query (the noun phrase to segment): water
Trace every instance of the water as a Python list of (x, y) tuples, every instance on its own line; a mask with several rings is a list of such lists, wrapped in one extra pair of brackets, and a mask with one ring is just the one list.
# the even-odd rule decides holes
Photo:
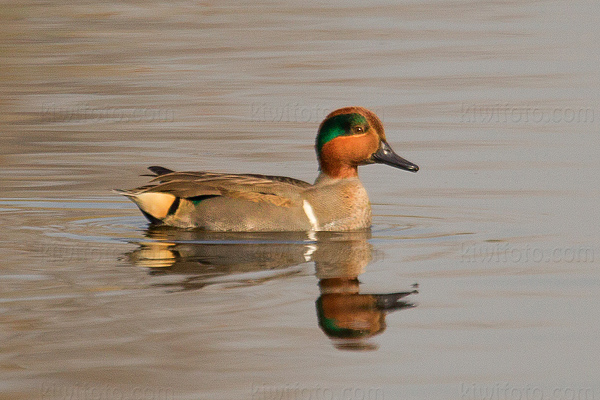
[[(2, 259), (0, 270), (0, 397), (10, 399), (367, 399), (598, 398), (599, 271), (598, 184), (599, 157), (598, 3), (576, 0), (572, 2), (452, 1), (303, 3), (109, 2), (6, 2), (0, 6), (1, 68), (0, 194)], [(362, 105), (375, 111), (383, 120), (389, 141), (398, 153), (422, 167), (416, 175), (378, 165), (359, 171), (374, 205), (373, 232), (360, 234), (205, 234), (150, 228), (133, 204), (110, 190), (141, 185), (146, 166), (286, 175), (312, 182), (316, 175), (313, 145), (318, 124), (329, 110), (348, 105)]]

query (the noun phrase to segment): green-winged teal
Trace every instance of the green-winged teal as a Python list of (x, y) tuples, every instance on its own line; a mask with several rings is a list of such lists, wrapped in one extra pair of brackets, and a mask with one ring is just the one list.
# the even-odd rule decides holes
[(188, 228), (197, 228), (212, 231), (348, 231), (369, 228), (371, 224), (371, 208), (366, 191), (358, 177), (358, 165), (381, 163), (414, 172), (418, 171), (418, 166), (398, 156), (387, 143), (382, 123), (374, 113), (362, 107), (346, 107), (331, 112), (320, 125), (316, 141), (316, 148), (320, 172), (314, 184), (287, 177), (252, 174), (233, 174), (209, 172), (177, 172), (161, 167), (148, 167), (156, 176), (149, 184), (135, 189), (119, 192), (132, 200), (152, 223)]

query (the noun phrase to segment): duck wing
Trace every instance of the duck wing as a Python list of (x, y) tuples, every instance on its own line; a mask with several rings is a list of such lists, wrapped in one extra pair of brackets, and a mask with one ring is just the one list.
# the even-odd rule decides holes
[(193, 171), (177, 172), (161, 167), (154, 166), (149, 168), (156, 175), (148, 184), (129, 191), (133, 195), (139, 195), (143, 193), (167, 193), (179, 198), (192, 199), (205, 196), (222, 196), (245, 199), (250, 201), (271, 203), (280, 206), (288, 206), (300, 200), (300, 193), (312, 185), (304, 181), (287, 177), (252, 174), (233, 174), (202, 171)]

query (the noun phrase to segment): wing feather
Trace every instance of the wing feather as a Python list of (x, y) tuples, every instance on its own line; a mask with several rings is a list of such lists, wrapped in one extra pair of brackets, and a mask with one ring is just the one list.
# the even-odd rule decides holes
[(158, 175), (148, 184), (132, 190), (131, 193), (138, 194), (152, 192), (159, 192), (168, 193), (181, 198), (188, 198), (209, 195), (243, 199), (255, 202), (265, 202), (289, 208), (294, 202), (300, 201), (300, 194), (304, 189), (313, 186), (306, 182), (292, 178), (284, 177), (253, 174), (232, 174), (200, 171), (170, 172), (167, 168), (157, 167), (150, 169)]

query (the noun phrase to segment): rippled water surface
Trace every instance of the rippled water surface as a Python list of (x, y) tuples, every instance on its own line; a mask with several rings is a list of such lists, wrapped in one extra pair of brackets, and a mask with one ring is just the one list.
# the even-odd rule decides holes
[[(598, 208), (600, 159), (599, 8), (597, 1), (430, 1), (390, 2), (157, 2), (1, 2), (0, 7), (2, 54), (0, 61), (0, 203), (2, 256), (0, 266), (0, 398), (16, 399), (599, 399), (600, 237)], [(313, 181), (317, 172), (313, 146), (318, 124), (329, 111), (346, 105), (362, 105), (375, 111), (383, 120), (388, 140), (398, 153), (422, 167), (416, 175), (378, 165), (361, 167), (361, 176), (374, 206), (373, 230), (351, 234), (215, 234), (150, 227), (134, 205), (110, 190), (141, 185), (149, 164), (177, 169), (262, 173)]]

